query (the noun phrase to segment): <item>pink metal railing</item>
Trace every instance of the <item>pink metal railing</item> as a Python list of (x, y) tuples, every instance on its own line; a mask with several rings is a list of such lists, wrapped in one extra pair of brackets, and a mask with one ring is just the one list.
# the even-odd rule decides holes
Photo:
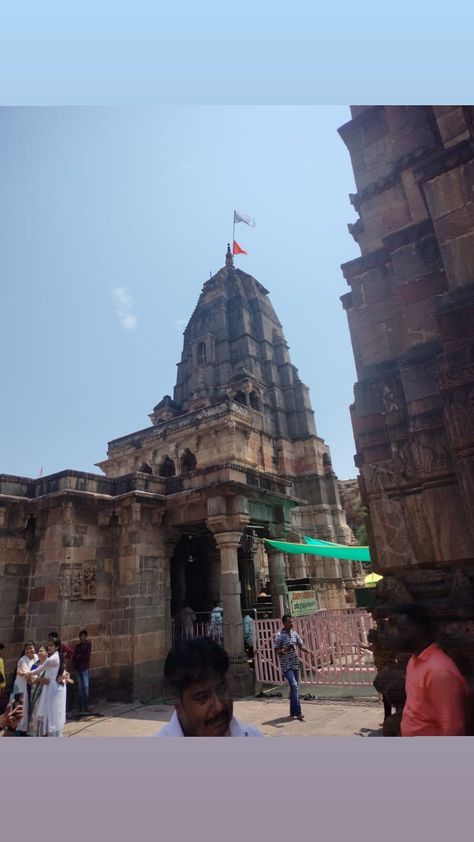
[[(302, 652), (300, 664), (300, 684), (310, 684), (345, 686), (366, 686), (371, 684), (375, 676), (375, 670), (367, 649), (367, 634), (373, 623), (371, 615), (363, 609), (320, 610), (316, 615), (294, 619), (294, 628), (302, 638), (305, 645), (313, 654), (314, 660)], [(255, 675), (258, 682), (272, 684), (284, 684), (278, 657), (274, 649), (274, 636), (282, 628), (281, 620), (257, 620), (254, 624)]]

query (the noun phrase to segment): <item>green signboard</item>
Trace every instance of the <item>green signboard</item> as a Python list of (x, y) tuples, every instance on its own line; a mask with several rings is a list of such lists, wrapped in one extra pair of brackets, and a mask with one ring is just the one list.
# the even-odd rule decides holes
[(314, 590), (306, 590), (302, 591), (292, 591), (288, 593), (291, 615), (295, 617), (311, 615), (317, 613), (318, 609), (318, 601)]

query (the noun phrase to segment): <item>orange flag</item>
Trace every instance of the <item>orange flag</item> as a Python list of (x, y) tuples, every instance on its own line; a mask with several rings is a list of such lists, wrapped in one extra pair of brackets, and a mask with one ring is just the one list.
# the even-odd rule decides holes
[(248, 254), (245, 250), (241, 248), (239, 244), (234, 240), (233, 243), (233, 255), (242, 254)]

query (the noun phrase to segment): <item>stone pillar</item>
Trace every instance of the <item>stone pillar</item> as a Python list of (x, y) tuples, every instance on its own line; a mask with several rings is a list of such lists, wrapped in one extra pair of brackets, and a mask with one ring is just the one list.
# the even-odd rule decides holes
[[(164, 545), (166, 562), (165, 577), (165, 607), (166, 629), (166, 647), (167, 653), (172, 646), (174, 641), (173, 636), (173, 620), (171, 612), (172, 588), (171, 560), (181, 536), (179, 531), (168, 527), (165, 534)], [(185, 581), (182, 586), (183, 594), (183, 600), (185, 597)]]
[(230, 677), (234, 696), (253, 694), (254, 684), (244, 647), (242, 614), (241, 607), (241, 586), (239, 578), (238, 561), (238, 549), (240, 545), (241, 532), (222, 532), (214, 535), (220, 554), (220, 564), (221, 568), (220, 579), (221, 598), (223, 607), (224, 637), (224, 646), (230, 658)]
[(284, 554), (275, 550), (267, 549), (269, 561), (270, 586), (273, 608), (273, 614), (276, 619), (280, 617), (289, 610), (289, 601), (286, 583), (285, 571)]

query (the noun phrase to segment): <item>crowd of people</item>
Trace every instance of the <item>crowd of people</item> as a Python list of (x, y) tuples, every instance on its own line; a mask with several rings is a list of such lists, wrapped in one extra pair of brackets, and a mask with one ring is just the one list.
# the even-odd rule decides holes
[[(370, 645), (378, 672), (374, 683), (384, 705), (384, 735), (408, 737), (427, 736), (464, 736), (468, 734), (470, 699), (468, 683), (454, 662), (436, 642), (432, 620), (428, 612), (419, 604), (407, 604), (399, 606), (385, 622), (389, 630), (390, 645), (386, 650), (375, 643)], [(233, 715), (233, 703), (227, 679), (229, 659), (223, 648), (212, 638), (191, 638), (173, 647), (165, 661), (165, 679), (175, 698), (175, 709), (170, 722), (156, 735), (161, 737), (180, 736), (262, 736), (258, 729), (238, 722)], [(300, 660), (304, 654), (315, 663), (314, 654), (309, 650), (293, 627), (293, 618), (287, 614), (282, 617), (282, 627), (275, 637), (274, 644), (282, 674), (289, 686), (289, 718), (304, 721), (299, 696), (299, 678)]]
[[(454, 662), (437, 643), (432, 621), (427, 611), (417, 603), (398, 606), (391, 616), (379, 622), (379, 632), (385, 624), (390, 645), (382, 648), (374, 637), (371, 646), (377, 673), (374, 683), (384, 705), (383, 735), (408, 737), (427, 736), (464, 736), (468, 734), (471, 696), (467, 681)], [(80, 710), (87, 711), (89, 703), (89, 670), (92, 647), (86, 631), (82, 630), (74, 650), (62, 644), (56, 632), (50, 632), (47, 644), (36, 647), (32, 641), (27, 641), (18, 660), (5, 711), (0, 717), (0, 733), (5, 736), (61, 736), (66, 719), (66, 702), (67, 686), (76, 683)], [(173, 695), (175, 710), (169, 723), (159, 732), (158, 736), (261, 736), (259, 729), (239, 722), (233, 715), (233, 704), (228, 677), (230, 661), (220, 642), (221, 629), (216, 639), (212, 634), (202, 637), (190, 635), (173, 646), (166, 658), (164, 672), (165, 682)], [(289, 687), (289, 718), (304, 721), (299, 695), (299, 662), (305, 654), (316, 666), (315, 657), (294, 628), (291, 614), (282, 616), (282, 627), (275, 637), (274, 644), (282, 675)], [(253, 650), (253, 620), (248, 613), (244, 618), (244, 638), (246, 647)], [(5, 691), (6, 681), (4, 661), (0, 656), (0, 690)], [(222, 616), (213, 626), (222, 624)]]
[[(89, 703), (89, 673), (91, 652), (92, 648), (86, 630), (81, 630), (78, 643), (73, 650), (61, 641), (55, 631), (49, 632), (47, 644), (36, 646), (33, 641), (27, 641), (17, 662), (1, 727), (5, 736), (61, 737), (66, 720), (67, 686), (77, 683), (80, 711), (87, 712)], [(0, 659), (0, 688), (5, 694), (6, 682), (4, 662)]]

